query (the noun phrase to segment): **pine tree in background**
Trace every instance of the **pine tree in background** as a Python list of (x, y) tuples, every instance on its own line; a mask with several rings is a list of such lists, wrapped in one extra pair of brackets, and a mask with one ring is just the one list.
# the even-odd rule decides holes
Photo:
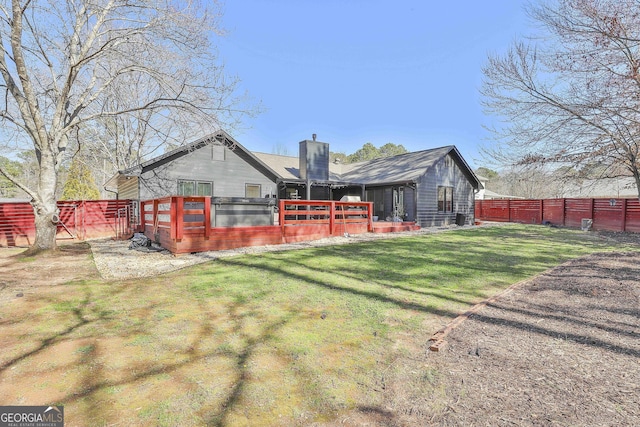
[[(5, 197), (9, 198), (16, 197), (20, 191), (17, 186), (13, 183), (6, 177), (0, 173), (0, 197)], [(0, 156), (0, 166), (8, 173), (14, 176), (18, 176), (22, 171), (22, 167), (21, 162), (13, 161), (3, 156)]]
[[(343, 157), (338, 157), (346, 163), (353, 163), (372, 160), (379, 158), (395, 156), (395, 155), (407, 153), (407, 149), (402, 145), (397, 145), (393, 143), (388, 143), (377, 149), (372, 143), (368, 142), (363, 145), (363, 146), (354, 153)], [(334, 158), (343, 153), (333, 153)]]
[(63, 189), (61, 200), (96, 200), (100, 198), (100, 193), (90, 169), (82, 162), (74, 159), (71, 164), (68, 174), (68, 177)]

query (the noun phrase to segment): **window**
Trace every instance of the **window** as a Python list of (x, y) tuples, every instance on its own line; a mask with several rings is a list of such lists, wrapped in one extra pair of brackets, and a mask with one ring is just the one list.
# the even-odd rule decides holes
[(201, 196), (212, 196), (212, 188), (213, 186), (211, 182), (197, 182), (196, 184), (197, 188), (196, 195)]
[(260, 198), (261, 196), (261, 185), (257, 184), (246, 184), (245, 187), (245, 197), (250, 198)]
[(179, 180), (178, 183), (178, 195), (187, 195), (185, 196), (194, 195), (195, 193), (195, 185), (194, 181), (189, 181)]
[(187, 196), (213, 196), (213, 183), (204, 181), (184, 180), (178, 180), (177, 191), (178, 195)]
[(453, 212), (453, 187), (438, 186), (438, 212)]

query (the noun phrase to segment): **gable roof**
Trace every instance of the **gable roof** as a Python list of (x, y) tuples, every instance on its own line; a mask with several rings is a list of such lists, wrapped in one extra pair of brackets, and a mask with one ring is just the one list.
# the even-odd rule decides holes
[(370, 185), (409, 182), (415, 182), (440, 160), (448, 155), (452, 157), (474, 188), (482, 188), (481, 182), (463, 158), (455, 146), (448, 146), (414, 152), (406, 153), (390, 157), (375, 159), (361, 164), (352, 170), (341, 175), (342, 180), (362, 183)]
[[(330, 163), (330, 181), (345, 182), (373, 185), (378, 184), (387, 184), (413, 182), (419, 179), (427, 170), (445, 156), (451, 155), (465, 175), (475, 188), (482, 188), (481, 182), (465, 161), (454, 145), (408, 153), (356, 163), (342, 164)], [(259, 153), (254, 153), (256, 157), (276, 171), (283, 180), (300, 180), (298, 157)]]
[(124, 170), (119, 171), (105, 183), (105, 187), (114, 185), (117, 181), (118, 177), (132, 177), (139, 176), (143, 173), (175, 160), (203, 147), (213, 144), (222, 145), (230, 149), (237, 155), (255, 168), (269, 178), (275, 181), (281, 176), (277, 173), (224, 131), (220, 130), (197, 140), (193, 142), (182, 146), (134, 166)]
[(299, 169), (299, 158), (290, 156), (262, 153), (255, 152), (254, 155), (261, 161), (276, 172), (281, 179), (299, 179), (300, 174)]

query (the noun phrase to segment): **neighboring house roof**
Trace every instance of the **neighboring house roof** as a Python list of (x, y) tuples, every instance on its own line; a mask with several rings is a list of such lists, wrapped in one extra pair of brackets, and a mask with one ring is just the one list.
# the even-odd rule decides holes
[(618, 178), (605, 178), (590, 180), (586, 180), (579, 184), (569, 183), (565, 186), (563, 193), (563, 197), (568, 198), (597, 198), (638, 197), (638, 191), (634, 177), (620, 177)]
[(524, 197), (513, 196), (509, 195), (505, 195), (493, 192), (493, 191), (485, 189), (483, 193), (484, 194), (480, 194), (481, 197), (476, 197), (476, 199), (524, 199)]
[(28, 198), (0, 198), (0, 203), (30, 203), (32, 199)]

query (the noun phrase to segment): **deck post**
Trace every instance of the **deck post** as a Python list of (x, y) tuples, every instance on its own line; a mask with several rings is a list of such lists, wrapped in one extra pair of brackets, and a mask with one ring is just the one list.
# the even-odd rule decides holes
[(368, 232), (373, 232), (373, 215), (372, 217), (373, 211), (373, 202), (367, 202), (367, 210), (368, 224), (367, 228)]
[[(172, 197), (172, 211), (171, 218), (175, 217), (176, 239), (178, 241), (182, 240), (184, 233), (184, 197)], [(174, 222), (172, 220), (172, 225)]]
[(211, 197), (209, 196), (205, 196), (204, 199), (204, 231), (205, 239), (209, 239), (210, 238), (211, 230), (211, 224), (210, 220), (211, 214)]
[(330, 235), (334, 235), (335, 233), (335, 223), (336, 207), (336, 203), (335, 201), (331, 201), (330, 208), (329, 225), (330, 231)]
[(285, 227), (285, 200), (280, 199), (282, 200), (279, 200), (279, 224), (281, 228), (282, 234), (284, 237)]
[[(153, 220), (152, 231), (154, 238), (154, 240), (158, 240), (156, 236), (158, 234), (159, 222), (159, 199), (154, 199), (153, 202)], [(176, 237), (173, 234), (172, 238)]]

